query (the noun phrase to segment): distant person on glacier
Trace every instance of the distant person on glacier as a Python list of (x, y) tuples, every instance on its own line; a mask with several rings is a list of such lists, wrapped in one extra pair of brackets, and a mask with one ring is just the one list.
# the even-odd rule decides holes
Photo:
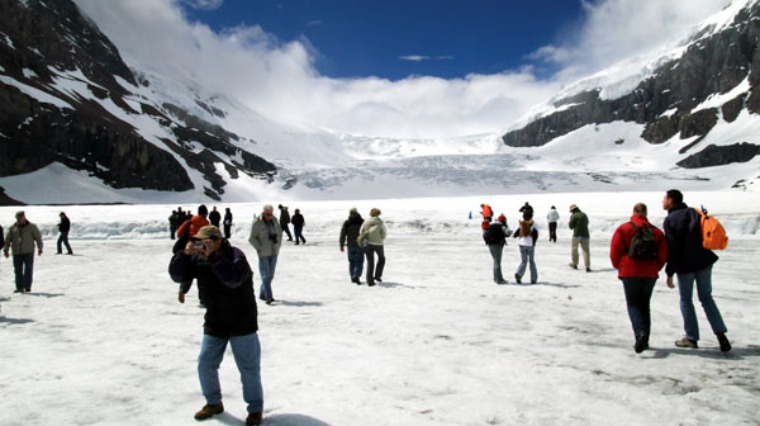
[(184, 213), (182, 213), (181, 207), (177, 210), (173, 210), (168, 219), (169, 221), (170, 235), (170, 239), (174, 241), (176, 233), (178, 227), (184, 220)]
[(58, 226), (59, 232), (59, 236), (57, 242), (57, 253), (58, 255), (62, 254), (62, 245), (65, 245), (68, 255), (74, 255), (68, 240), (68, 236), (70, 229), (71, 225), (70, 221), (64, 211), (59, 214), (60, 220)]
[(496, 221), (488, 225), (483, 234), (484, 243), (488, 246), (493, 262), (493, 279), (495, 283), (500, 285), (509, 283), (504, 278), (502, 273), (501, 264), (503, 249), (506, 244), (506, 238), (510, 232), (507, 225), (507, 219), (502, 213)]
[(33, 277), (34, 251), (36, 242), (38, 255), (42, 256), (43, 250), (43, 241), (39, 230), (37, 226), (27, 220), (24, 211), (20, 211), (15, 214), (16, 222), (9, 229), (3, 245), (4, 257), (9, 258), (9, 250), (12, 250), (15, 278), (15, 293), (31, 292)]
[(531, 220), (534, 214), (534, 210), (532, 206), (526, 201), (524, 205), (519, 209), (519, 212), (522, 213), (523, 220)]
[(483, 218), (483, 220), (489, 223), (492, 221), (493, 212), (491, 206), (485, 203), (484, 203), (480, 205), (481, 209), (481, 214)]
[(296, 209), (292, 217), (291, 221), (293, 225), (294, 231), (295, 245), (299, 245), (299, 241), (304, 244), (307, 242), (303, 236), (303, 230), (305, 223), (305, 217), (301, 214), (299, 209)]
[(618, 278), (622, 281), (629, 318), (632, 326), (635, 340), (634, 349), (637, 354), (649, 348), (649, 339), (651, 326), (650, 301), (659, 272), (667, 260), (667, 243), (662, 231), (651, 225), (647, 218), (647, 205), (638, 202), (634, 207), (630, 221), (619, 226), (614, 233), (610, 245), (610, 259), (614, 268), (618, 270)]
[(217, 209), (216, 206), (214, 206), (208, 216), (211, 225), (215, 226), (218, 228), (220, 225), (221, 219), (221, 215)]
[[(206, 311), (204, 318), (204, 333), (197, 368), (201, 389), (207, 403), (194, 416), (196, 420), (205, 420), (224, 411), (218, 370), (228, 344), (230, 344), (240, 376), (248, 414), (245, 425), (258, 425), (262, 422), (263, 404), (263, 391), (260, 372), (261, 346), (258, 336), (257, 309), (253, 285), (253, 272), (242, 250), (231, 246), (216, 226), (210, 225), (201, 228), (181, 251), (175, 253), (169, 265), (169, 273), (173, 281), (184, 285), (197, 279), (199, 289), (204, 295)], [(180, 292), (178, 301), (184, 304), (184, 293)]]
[(669, 212), (662, 225), (668, 244), (668, 260), (666, 268), (668, 286), (673, 288), (673, 275), (677, 275), (680, 298), (680, 307), (684, 324), (685, 337), (675, 341), (677, 347), (697, 348), (700, 336), (698, 323), (692, 299), (695, 285), (699, 299), (712, 330), (716, 335), (722, 352), (730, 351), (731, 345), (726, 335), (727, 329), (719, 309), (712, 296), (712, 266), (719, 258), (714, 252), (702, 246), (701, 214), (693, 208), (689, 208), (683, 201), (683, 194), (678, 190), (673, 189), (667, 191), (661, 206)]
[(521, 284), (521, 280), (528, 266), (530, 270), (530, 280), (531, 284), (536, 284), (538, 277), (538, 273), (535, 261), (535, 248), (538, 238), (538, 231), (534, 221), (531, 219), (523, 219), (518, 222), (518, 226), (513, 235), (514, 238), (518, 238), (518, 245), (521, 256), (521, 262), (516, 271), (515, 275), (515, 279), (518, 284)]
[(339, 240), (340, 251), (344, 253), (344, 247), (347, 246), (347, 256), (349, 264), (349, 272), (352, 282), (357, 285), (361, 285), (360, 279), (362, 274), (364, 261), (364, 253), (357, 240), (364, 220), (356, 208), (351, 208), (349, 214), (348, 219), (342, 224)]
[(230, 208), (226, 208), (224, 217), (223, 221), (223, 225), (224, 233), (226, 239), (229, 239), (231, 235), (231, 229), (233, 222), (233, 216), (231, 212)]
[(578, 208), (576, 204), (571, 204), (569, 208), (571, 215), (569, 222), (569, 228), (573, 230), (573, 236), (571, 244), (571, 262), (569, 266), (574, 269), (578, 269), (579, 257), (578, 249), (580, 245), (583, 252), (583, 256), (586, 272), (591, 272), (590, 263), (590, 244), (589, 221), (588, 216)]
[(279, 222), (281, 230), (288, 235), (288, 241), (293, 241), (293, 238), (288, 226), (291, 222), (291, 217), (287, 206), (277, 205), (280, 212)]
[(277, 263), (278, 256), (282, 241), (282, 232), (278, 220), (274, 215), (272, 205), (265, 205), (260, 216), (255, 221), (252, 226), (249, 238), (249, 243), (254, 247), (257, 252), (259, 260), (259, 269), (261, 277), (261, 285), (259, 294), (259, 298), (264, 301), (269, 305), (276, 301), (273, 296), (272, 283)]
[(547, 218), (549, 230), (549, 241), (556, 243), (557, 239), (556, 231), (558, 222), (560, 217), (557, 211), (555, 206), (551, 206), (549, 213), (547, 214)]
[[(382, 277), (386, 260), (384, 253), (384, 241), (387, 234), (385, 226), (380, 216), (382, 211), (377, 208), (372, 208), (370, 212), (370, 219), (364, 222), (356, 241), (363, 247), (367, 263), (366, 278), (368, 286), (374, 286), (376, 282), (382, 282)], [(375, 265), (375, 253), (378, 257), (377, 265)]]

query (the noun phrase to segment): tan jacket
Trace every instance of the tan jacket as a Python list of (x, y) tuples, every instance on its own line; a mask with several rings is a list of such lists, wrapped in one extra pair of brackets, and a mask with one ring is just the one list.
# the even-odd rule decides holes
[(15, 223), (11, 226), (6, 236), (3, 250), (6, 254), (11, 248), (13, 255), (33, 254), (35, 247), (34, 245), (36, 241), (38, 250), (42, 250), (43, 246), (42, 238), (39, 230), (36, 225), (27, 221), (23, 226)]

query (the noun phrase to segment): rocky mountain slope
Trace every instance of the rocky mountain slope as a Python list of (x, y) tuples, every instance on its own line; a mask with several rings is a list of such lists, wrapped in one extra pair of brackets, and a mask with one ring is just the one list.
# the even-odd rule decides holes
[[(576, 92), (566, 93), (554, 100), (548, 108), (523, 126), (506, 133), (501, 139), (509, 147), (539, 147), (573, 133), (586, 126), (597, 126), (608, 123), (623, 122), (641, 125), (640, 137), (652, 144), (672, 144), (678, 153), (677, 166), (689, 169), (712, 167), (752, 161), (760, 152), (760, 139), (755, 131), (760, 115), (760, 2), (738, 0), (704, 25), (690, 39), (665, 55), (657, 57), (647, 65), (655, 64), (653, 71), (624, 94), (610, 96), (608, 86), (620, 83), (613, 80), (596, 86), (594, 82), (605, 78), (591, 78), (576, 86)], [(713, 131), (721, 125), (740, 123), (735, 127), (738, 131), (728, 134)], [(760, 178), (760, 171), (756, 168), (755, 173), (745, 178), (752, 179)], [(611, 135), (619, 145), (626, 140)]]
[[(69, 0), (0, 0), (0, 177), (29, 173), (56, 162), (74, 170), (84, 171), (113, 188), (139, 188), (161, 191), (202, 190), (209, 198), (220, 199), (228, 180), (244, 175), (254, 179), (269, 179), (278, 171), (273, 164), (252, 152), (250, 142), (190, 112), (183, 106), (157, 102), (140, 94), (151, 83), (135, 75), (122, 60), (116, 47), (100, 32), (95, 24), (83, 16), (76, 5)], [(206, 105), (199, 98), (197, 104), (215, 116), (225, 112)]]

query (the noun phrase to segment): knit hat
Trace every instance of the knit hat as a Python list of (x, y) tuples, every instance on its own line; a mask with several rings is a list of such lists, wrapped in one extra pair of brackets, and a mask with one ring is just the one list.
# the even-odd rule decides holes
[(18, 219), (26, 214), (25, 213), (22, 209), (22, 211), (17, 211), (15, 215), (15, 218)]
[(503, 215), (505, 214), (500, 214), (498, 218), (497, 217), (497, 221), (504, 223), (506, 223), (507, 218)]
[(357, 208), (354, 207), (350, 209), (350, 214), (354, 214), (358, 213), (358, 212)]
[(216, 239), (221, 239), (222, 235), (218, 227), (212, 225), (208, 225), (201, 228), (196, 234), (193, 238), (200, 240), (209, 238)]

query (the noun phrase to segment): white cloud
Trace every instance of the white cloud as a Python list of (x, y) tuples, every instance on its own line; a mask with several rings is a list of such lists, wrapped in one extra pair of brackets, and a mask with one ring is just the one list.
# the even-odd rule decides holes
[[(452, 80), (420, 76), (394, 81), (379, 78), (335, 79), (319, 75), (314, 65), (319, 46), (312, 47), (307, 40), (281, 42), (257, 26), (241, 26), (216, 33), (204, 25), (187, 21), (175, 0), (151, 0), (112, 2), (97, 0), (74, 0), (98, 24), (119, 48), (128, 63), (188, 79), (237, 99), (270, 118), (340, 131), (367, 135), (437, 137), (500, 131), (522, 116), (533, 106), (552, 96), (570, 77), (576, 78), (579, 72), (591, 72), (626, 56), (663, 42), (707, 15), (720, 9), (724, 0), (600, 0), (595, 3), (583, 3), (588, 17), (579, 30), (560, 46), (544, 46), (532, 56), (558, 64), (562, 67), (554, 78), (539, 80), (530, 68), (508, 70), (492, 75), (474, 75)], [(448, 56), (429, 58), (422, 55), (407, 55), (404, 60), (451, 60)], [(206, 4), (212, 6), (221, 2), (194, 0), (196, 6)]]
[(213, 10), (218, 9), (222, 5), (224, 0), (180, 0), (192, 8), (204, 10)]
[(557, 45), (544, 46), (536, 51), (531, 57), (557, 64), (571, 72), (566, 74), (588, 73), (599, 70), (628, 57), (646, 52), (676, 37), (685, 37), (691, 28), (700, 21), (721, 10), (731, 0), (601, 0), (595, 1), (581, 0), (586, 18), (580, 30)]
[(430, 59), (430, 57), (422, 55), (406, 55), (404, 56), (400, 56), (399, 59), (412, 62), (420, 62), (425, 61)]

